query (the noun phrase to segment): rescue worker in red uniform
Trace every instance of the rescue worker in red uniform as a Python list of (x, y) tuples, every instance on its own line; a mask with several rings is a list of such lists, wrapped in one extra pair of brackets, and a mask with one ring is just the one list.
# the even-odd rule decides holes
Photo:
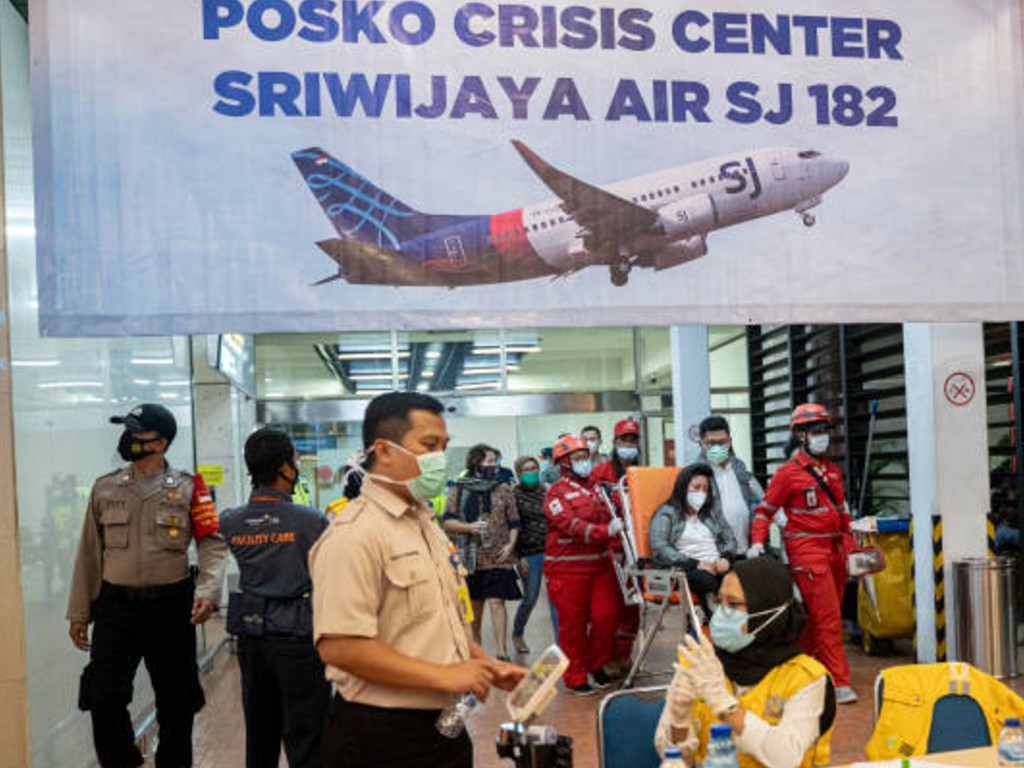
[(771, 519), (780, 508), (786, 512), (787, 521), (783, 535), (789, 566), (807, 609), (808, 620), (799, 640), (800, 645), (827, 667), (835, 683), (837, 703), (854, 703), (858, 699), (850, 684), (850, 672), (842, 641), (841, 601), (847, 577), (847, 556), (853, 547), (849, 513), (845, 503), (843, 479), (839, 467), (825, 458), (829, 441), (830, 415), (820, 404), (808, 403), (796, 407), (791, 416), (790, 427), (800, 449), (774, 473), (762, 502), (755, 511), (751, 531), (751, 546), (747, 557), (756, 557), (763, 553)]
[[(627, 468), (640, 464), (640, 424), (632, 418), (626, 418), (615, 423), (613, 448), (610, 459), (595, 466), (591, 476), (594, 485), (603, 486), (615, 506), (616, 515), (622, 519), (627, 512), (620, 494), (625, 485), (618, 486), (625, 478)], [(608, 670), (614, 677), (624, 673), (622, 668), (628, 666), (639, 628), (640, 614), (639, 605), (628, 605), (620, 599), (620, 610), (612, 659), (614, 669)], [(622, 556), (617, 536), (610, 544), (616, 558)]]
[(609, 551), (609, 541), (623, 529), (623, 522), (614, 516), (608, 502), (593, 487), (589, 478), (592, 468), (588, 445), (581, 437), (565, 436), (554, 444), (552, 460), (560, 469), (560, 478), (547, 490), (544, 506), (548, 527), (545, 549), (544, 572), (548, 582), (548, 594), (558, 613), (558, 643), (571, 661), (563, 679), (568, 690), (579, 695), (589, 695), (612, 682), (602, 668), (611, 660), (621, 601), (621, 594)]

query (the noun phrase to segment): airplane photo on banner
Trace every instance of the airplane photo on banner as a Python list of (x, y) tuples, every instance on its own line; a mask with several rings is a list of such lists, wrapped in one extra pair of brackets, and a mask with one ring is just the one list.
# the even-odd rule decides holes
[(561, 278), (588, 267), (607, 265), (613, 285), (626, 285), (632, 268), (667, 269), (706, 255), (708, 233), (785, 210), (794, 210), (808, 227), (816, 222), (810, 210), (821, 202), (822, 194), (845, 178), (850, 165), (814, 150), (783, 147), (765, 148), (725, 155), (598, 187), (555, 168), (518, 140), (512, 143), (523, 159), (558, 199), (494, 215), (423, 214), (395, 198), (322, 149), (316, 147), (293, 152), (293, 160), (340, 237), (316, 243), (337, 265), (337, 273), (314, 284), (343, 280), (353, 284), (450, 287), (493, 284), (546, 277)]

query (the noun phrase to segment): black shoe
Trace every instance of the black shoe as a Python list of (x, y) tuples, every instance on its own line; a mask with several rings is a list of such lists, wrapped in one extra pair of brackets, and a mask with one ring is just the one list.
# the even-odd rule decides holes
[(598, 670), (590, 673), (590, 678), (593, 684), (593, 686), (599, 689), (604, 689), (612, 686), (614, 681), (612, 679), (602, 668)]
[(578, 696), (589, 696), (595, 694), (598, 690), (586, 682), (579, 685), (567, 687), (568, 692)]

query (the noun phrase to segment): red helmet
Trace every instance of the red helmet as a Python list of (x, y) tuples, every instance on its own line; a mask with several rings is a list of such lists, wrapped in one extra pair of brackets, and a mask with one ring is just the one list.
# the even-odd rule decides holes
[(568, 435), (558, 439), (553, 447), (552, 460), (557, 464), (560, 460), (574, 452), (580, 450), (589, 452), (589, 448), (587, 442), (581, 437), (573, 435)]
[(830, 414), (824, 406), (814, 403), (805, 403), (796, 407), (792, 413), (790, 420), (790, 429), (793, 430), (798, 426), (814, 423), (827, 422), (831, 420)]
[(615, 424), (614, 431), (614, 437), (617, 438), (626, 435), (640, 435), (640, 426), (638, 422), (630, 417), (619, 421)]

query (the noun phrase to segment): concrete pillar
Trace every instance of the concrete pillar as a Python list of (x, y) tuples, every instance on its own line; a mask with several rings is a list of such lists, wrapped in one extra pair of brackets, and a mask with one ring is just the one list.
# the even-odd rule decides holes
[(220, 467), (222, 482), (215, 486), (216, 507), (221, 511), (244, 503), (248, 498), (250, 484), (244, 462), (243, 450), (245, 441), (255, 424), (256, 412), (255, 401), (240, 391), (221, 374), (207, 364), (205, 337), (193, 337), (193, 391), (195, 458), (197, 468), (205, 466)]
[[(18, 522), (18, 505), (15, 466), (12, 381), (11, 377), (7, 242), (5, 220), (6, 203), (4, 175), (5, 161), (3, 119), (3, 92), (5, 83), (0, 80), (0, 614), (4, 617), (0, 629), (0, 746), (0, 766), (30, 766), (29, 745), (29, 715), (24, 616)], [(24, 24), (12, 7), (0, 8), (0, 23)]]
[(981, 323), (933, 324), (912, 323), (904, 325), (904, 340), (911, 509), (913, 517), (917, 615), (917, 661), (934, 662), (941, 648), (937, 640), (936, 617), (936, 584), (933, 575), (933, 516), (941, 517), (943, 534), (945, 631), (947, 658), (957, 659), (954, 632), (956, 618), (951, 567), (956, 559), (987, 556), (986, 514), (990, 507), (983, 330)]
[(693, 461), (699, 452), (699, 446), (690, 437), (691, 428), (695, 429), (702, 419), (710, 414), (710, 377), (707, 327), (702, 325), (671, 326), (670, 339), (672, 370), (674, 433), (676, 464), (681, 467)]

